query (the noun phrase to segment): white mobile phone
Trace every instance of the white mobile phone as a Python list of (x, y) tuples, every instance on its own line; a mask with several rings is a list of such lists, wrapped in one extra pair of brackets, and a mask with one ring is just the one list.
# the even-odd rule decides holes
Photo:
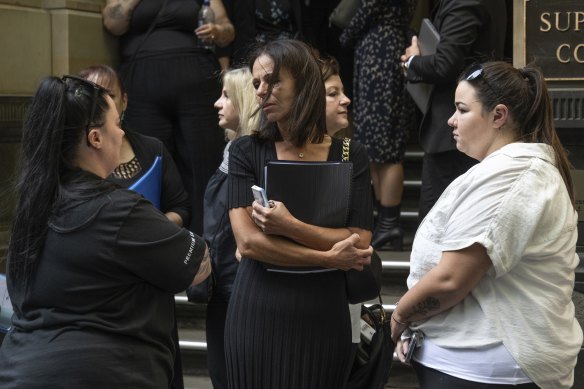
[(269, 204), (267, 196), (265, 191), (264, 188), (260, 187), (254, 184), (251, 188), (254, 196), (254, 198), (258, 203), (264, 207), (269, 207)]

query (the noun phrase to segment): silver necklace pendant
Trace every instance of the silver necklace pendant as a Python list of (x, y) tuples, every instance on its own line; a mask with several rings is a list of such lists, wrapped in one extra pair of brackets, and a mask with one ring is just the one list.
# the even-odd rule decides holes
[(301, 152), (297, 155), (301, 158), (303, 158), (304, 157), (304, 153)]

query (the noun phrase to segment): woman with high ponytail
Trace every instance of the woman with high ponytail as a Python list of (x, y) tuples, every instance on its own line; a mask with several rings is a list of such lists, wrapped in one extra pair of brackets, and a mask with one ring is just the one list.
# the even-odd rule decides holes
[(488, 62), (468, 69), (459, 80), (454, 103), (456, 110), (449, 121), (458, 150), (480, 161), (448, 187), (419, 227), (412, 248), (409, 290), (401, 299), (392, 316), (392, 337), (397, 343), (396, 351), (403, 362), (410, 347), (411, 334), (416, 332), (424, 339), (414, 351), (412, 361), (422, 389), (449, 388), (531, 388), (571, 388), (574, 380), (574, 369), (583, 341), (582, 329), (575, 318), (575, 308), (571, 299), (578, 257), (576, 253), (577, 219), (569, 161), (554, 127), (552, 107), (543, 75), (537, 67), (529, 66), (517, 69), (505, 62)]
[(12, 325), (0, 348), (0, 387), (7, 389), (51, 387), (97, 388), (132, 387), (159, 389), (170, 386), (175, 347), (171, 338), (174, 308), (173, 294), (205, 279), (211, 271), (205, 241), (171, 222), (151, 204), (134, 192), (117, 187), (106, 179), (119, 164), (123, 133), (115, 105), (106, 90), (91, 82), (72, 76), (48, 77), (42, 81), (30, 105), (23, 127), (21, 172), (17, 184), (18, 202), (8, 250), (8, 289), (13, 307)]

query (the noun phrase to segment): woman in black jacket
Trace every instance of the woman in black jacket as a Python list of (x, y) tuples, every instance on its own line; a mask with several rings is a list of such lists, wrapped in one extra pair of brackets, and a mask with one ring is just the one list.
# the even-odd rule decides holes
[(205, 243), (201, 238), (171, 222), (140, 195), (125, 189), (120, 189), (106, 179), (119, 164), (123, 132), (120, 127), (118, 111), (106, 90), (91, 82), (72, 76), (60, 78), (50, 77), (43, 80), (33, 99), (23, 126), (21, 173), (18, 182), (18, 201), (8, 251), (8, 287), (14, 311), (12, 326), (0, 349), (0, 388), (45, 388), (50, 387), (101, 388), (126, 388), (133, 387), (159, 389), (170, 386), (175, 348), (171, 335), (174, 307), (173, 294), (205, 279), (210, 274), (210, 263)]

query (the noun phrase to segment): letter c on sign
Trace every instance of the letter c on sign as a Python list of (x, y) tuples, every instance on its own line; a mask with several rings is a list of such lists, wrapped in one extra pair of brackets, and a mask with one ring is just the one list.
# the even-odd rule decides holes
[(580, 52), (580, 51), (584, 51), (584, 43), (580, 43), (582, 44), (577, 45), (575, 49), (574, 50), (574, 57), (577, 63), (584, 63), (584, 53), (581, 57)]
[(568, 63), (570, 62), (570, 58), (564, 59), (562, 58), (561, 53), (562, 49), (567, 48), (568, 50), (570, 49), (570, 45), (566, 43), (560, 45), (557, 50), (556, 53), (557, 60), (561, 63)]

